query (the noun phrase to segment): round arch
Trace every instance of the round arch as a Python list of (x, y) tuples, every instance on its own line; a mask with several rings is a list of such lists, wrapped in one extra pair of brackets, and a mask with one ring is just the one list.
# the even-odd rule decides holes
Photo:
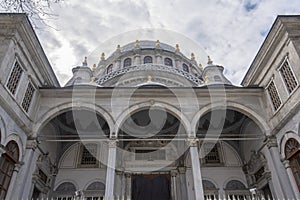
[(264, 118), (263, 118), (258, 114), (250, 108), (242, 104), (241, 104), (234, 102), (227, 101), (226, 103), (228, 104), (224, 105), (220, 103), (208, 104), (203, 106), (194, 116), (191, 123), (191, 129), (193, 132), (194, 137), (196, 134), (197, 123), (203, 115), (212, 110), (223, 109), (229, 109), (237, 111), (247, 116), (254, 121), (265, 134), (268, 135), (270, 130), (269, 126), (265, 120)]
[(84, 190), (88, 190), (86, 189), (92, 184), (96, 182), (100, 182), (101, 183), (105, 186), (105, 180), (102, 180), (98, 178), (96, 179), (89, 180), (86, 184), (85, 183)]
[(55, 117), (65, 112), (73, 110), (81, 110), (96, 111), (96, 113), (100, 115), (107, 123), (109, 127), (110, 131), (114, 130), (114, 121), (111, 115), (103, 108), (97, 105), (92, 104), (84, 102), (78, 102), (76, 103), (72, 102), (68, 102), (68, 103), (61, 104), (51, 108), (46, 112), (38, 119), (40, 119), (36, 124), (33, 130), (33, 134), (36, 134), (33, 136), (37, 136), (37, 134), (41, 131), (43, 127)]
[(137, 112), (150, 107), (154, 107), (159, 109), (162, 108), (164, 109), (178, 119), (181, 123), (185, 129), (185, 130), (188, 136), (189, 134), (191, 129), (190, 128), (190, 123), (186, 116), (176, 108), (168, 104), (162, 102), (158, 102), (157, 101), (153, 102), (145, 102), (136, 104), (124, 110), (121, 115), (118, 116), (116, 122), (114, 131), (117, 137), (118, 132), (120, 128), (126, 119), (131, 115)]
[(300, 139), (299, 135), (292, 131), (285, 133), (282, 137), (280, 141), (280, 152), (281, 158), (286, 159), (285, 152), (285, 147), (286, 143), (289, 139), (293, 139), (297, 140), (300, 145)]
[(216, 188), (217, 189), (219, 189), (220, 188), (217, 182), (214, 180), (208, 177), (204, 177), (206, 176), (202, 177), (202, 181), (208, 181), (212, 183)]
[(77, 191), (79, 188), (79, 187), (77, 183), (75, 183), (77, 182), (71, 179), (64, 179), (60, 181), (55, 185), (55, 187), (54, 191), (56, 191), (60, 185), (64, 184), (65, 183), (70, 183), (74, 185)]
[(246, 181), (241, 179), (242, 178), (236, 177), (230, 177), (224, 181), (223, 185), (223, 189), (226, 189), (228, 183), (232, 181), (238, 181), (243, 184), (243, 187), (244, 185), (246, 189), (247, 188), (247, 184)]
[(21, 139), (17, 134), (13, 133), (9, 135), (5, 141), (3, 145), (6, 146), (9, 142), (13, 141), (14, 142), (18, 145), (19, 151), (19, 162), (21, 162), (23, 157), (23, 153), (24, 151), (22, 150), (26, 148), (24, 146), (23, 148), (23, 143)]

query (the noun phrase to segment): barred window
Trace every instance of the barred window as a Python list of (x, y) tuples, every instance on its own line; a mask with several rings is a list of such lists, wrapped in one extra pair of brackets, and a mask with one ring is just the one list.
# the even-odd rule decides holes
[(267, 90), (271, 99), (274, 109), (277, 110), (280, 106), (281, 105), (281, 101), (279, 95), (275, 86), (274, 81), (272, 81), (267, 88)]
[(188, 72), (189, 72), (189, 67), (185, 64), (182, 65), (183, 71)]
[(22, 103), (22, 108), (27, 112), (28, 112), (32, 99), (35, 90), (33, 86), (29, 81), (24, 97)]
[(145, 56), (144, 59), (144, 64), (150, 63), (154, 62), (152, 60), (152, 57), (150, 56)]
[(205, 163), (219, 163), (221, 162), (220, 157), (219, 151), (218, 144), (213, 144), (207, 143), (205, 144), (204, 145), (204, 149), (205, 155), (206, 155), (204, 159)]
[(288, 91), (290, 93), (295, 89), (298, 84), (295, 77), (287, 60), (283, 63), (283, 64), (280, 69), (280, 72), (283, 78)]
[(165, 58), (164, 60), (164, 64), (167, 66), (173, 66), (173, 63), (171, 59), (169, 58)]
[(16, 91), (18, 85), (21, 78), (22, 73), (23, 71), (21, 67), (17, 61), (16, 61), (14, 66), (11, 72), (10, 76), (6, 85), (9, 91), (14, 95)]
[(111, 63), (107, 68), (106, 74), (107, 73), (108, 74), (112, 72), (113, 65)]
[(127, 58), (124, 60), (123, 67), (128, 67), (132, 65), (132, 61), (131, 58)]
[(82, 151), (80, 164), (86, 166), (94, 166), (98, 163), (97, 162), (95, 155), (97, 154), (97, 145), (95, 144), (86, 144), (82, 146)]

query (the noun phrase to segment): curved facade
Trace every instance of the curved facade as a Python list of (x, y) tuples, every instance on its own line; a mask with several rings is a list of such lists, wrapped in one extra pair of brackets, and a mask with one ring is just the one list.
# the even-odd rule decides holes
[[(300, 178), (299, 123), (300, 119), (299, 104), (300, 91), (299, 86), (300, 72), (299, 37), (292, 37), (290, 33), (296, 34), (299, 28), (300, 20), (298, 16), (281, 16), (277, 18), (269, 34), (250, 67), (240, 87), (232, 85), (224, 74), (224, 67), (214, 64), (210, 57), (205, 61), (196, 62), (194, 53), (189, 57), (181, 53), (179, 45), (171, 45), (158, 41), (138, 40), (123, 46), (116, 45), (116, 50), (106, 58), (102, 53), (98, 64), (90, 65), (85, 58), (82, 65), (72, 69), (73, 75), (64, 87), (60, 86), (27, 18), (21, 14), (1, 14), (0, 19), (0, 59), (0, 88), (1, 92), (0, 105), (0, 166), (0, 199), (15, 199), (30, 198), (34, 199), (51, 198), (61, 200), (75, 197), (85, 199), (170, 199), (174, 200), (197, 199), (247, 199), (261, 197), (268, 199), (299, 199)], [(5, 36), (7, 28), (14, 31), (13, 39)], [(23, 42), (13, 43), (16, 39)]]

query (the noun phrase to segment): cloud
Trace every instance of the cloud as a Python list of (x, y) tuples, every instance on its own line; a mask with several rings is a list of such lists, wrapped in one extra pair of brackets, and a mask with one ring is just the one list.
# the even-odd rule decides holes
[[(51, 26), (54, 26), (58, 31), (51, 29), (38, 34), (48, 56), (53, 66), (55, 71), (60, 71), (56, 74), (63, 85), (71, 75), (71, 67), (81, 64), (83, 57), (94, 53), (100, 55), (101, 52), (95, 52), (103, 42), (112, 37), (124, 32), (134, 30), (140, 28), (164, 28), (178, 32), (199, 43), (217, 64), (223, 65), (226, 69), (226, 76), (235, 84), (239, 84), (242, 79), (275, 19), (278, 14), (295, 14), (300, 12), (300, 1), (293, 0), (288, 3), (284, 0), (276, 0), (272, 1), (264, 0), (214, 0), (210, 1), (198, 0), (188, 0), (184, 1), (174, 0), (154, 0), (148, 1), (142, 0), (138, 1), (128, 0), (111, 0), (107, 1), (101, 0), (91, 0), (88, 3), (77, 0), (67, 1), (55, 6), (53, 10), (59, 14), (59, 19), (51, 21)], [(175, 45), (179, 41), (174, 41), (169, 45)], [(68, 78), (59, 74), (69, 74)], [(180, 44), (183, 50), (185, 44)], [(111, 44), (114, 47), (118, 44)], [(197, 50), (193, 50), (197, 54)]]

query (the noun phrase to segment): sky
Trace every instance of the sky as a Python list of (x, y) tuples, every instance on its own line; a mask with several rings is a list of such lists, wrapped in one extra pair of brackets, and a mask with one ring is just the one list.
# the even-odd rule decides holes
[[(62, 86), (72, 75), (72, 68), (82, 64), (83, 58), (87, 55), (89, 67), (98, 62), (103, 50), (107, 57), (118, 44), (123, 45), (129, 42), (146, 39), (138, 30), (158, 30), (162, 33), (167, 30), (181, 36), (175, 37), (177, 41), (171, 41), (167, 34), (154, 35), (153, 39), (168, 43), (173, 46), (178, 43), (186, 56), (190, 58), (190, 53), (194, 52), (197, 60), (205, 66), (203, 54), (210, 56), (215, 64), (224, 66), (226, 76), (234, 85), (239, 85), (270, 29), (277, 15), (294, 14), (300, 14), (300, 0), (294, 0), (177, 0), (91, 0), (87, 1), (77, 0), (66, 0), (52, 6), (52, 12), (58, 16), (51, 19), (46, 19), (47, 26), (37, 28), (36, 32), (52, 66)], [(187, 40), (195, 44), (192, 49)]]

